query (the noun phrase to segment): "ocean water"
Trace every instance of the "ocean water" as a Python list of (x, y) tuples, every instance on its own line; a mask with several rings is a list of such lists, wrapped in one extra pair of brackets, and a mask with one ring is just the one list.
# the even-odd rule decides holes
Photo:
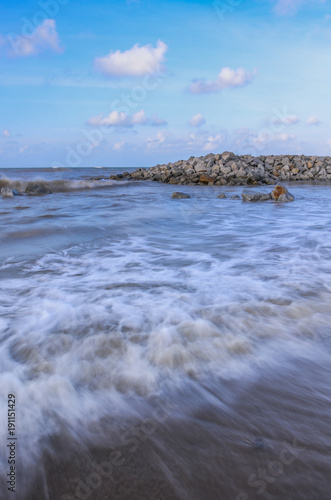
[[(5, 420), (8, 393), (15, 394), (17, 402), (17, 430), (20, 466), (18, 480), (19, 498), (63, 498), (64, 493), (80, 499), (75, 489), (80, 479), (54, 490), (46, 466), (43, 480), (46, 488), (41, 496), (30, 496), (31, 477), (39, 473), (43, 455), (55, 449), (52, 437), (63, 436), (79, 445), (106, 439), (109, 447), (130, 422), (151, 419), (154, 397), (160, 401), (165, 415), (158, 430), (146, 431), (137, 453), (142, 453), (148, 441), (164, 466), (149, 476), (163, 478), (164, 492), (152, 495), (148, 480), (137, 497), (127, 489), (110, 498), (240, 498), (331, 499), (328, 475), (331, 432), (328, 422), (331, 399), (330, 379), (331, 355), (331, 185), (294, 185), (289, 188), (295, 197), (295, 203), (244, 203), (229, 197), (242, 191), (240, 187), (171, 186), (157, 183), (107, 181), (112, 169), (2, 169), (0, 183), (23, 192), (28, 182), (42, 182), (52, 190), (52, 195), (0, 198), (0, 403)], [(265, 461), (265, 468), (280, 455), (284, 441), (300, 443), (301, 456), (295, 454), (295, 462), (265, 482), (265, 491), (252, 477)], [(6, 427), (2, 425), (0, 457), (6, 470)], [(171, 199), (171, 192), (178, 190), (190, 193), (191, 199)], [(90, 486), (91, 498), (109, 498)], [(215, 452), (227, 457), (227, 465), (216, 461)], [(177, 464), (173, 472), (159, 472), (172, 464)], [(225, 192), (228, 199), (216, 199), (219, 192)], [(198, 470), (204, 470), (204, 478), (199, 478)], [(6, 486), (2, 476), (2, 487), (6, 495)], [(170, 436), (176, 436), (170, 447)]]

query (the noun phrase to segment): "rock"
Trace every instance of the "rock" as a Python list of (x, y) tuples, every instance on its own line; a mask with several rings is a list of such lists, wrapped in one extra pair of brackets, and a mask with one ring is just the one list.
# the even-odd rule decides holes
[[(331, 157), (318, 157), (298, 155), (274, 155), (254, 157), (250, 155), (238, 156), (230, 152), (225, 152), (221, 154), (210, 154), (198, 157), (191, 157), (187, 160), (182, 160), (172, 163), (157, 165), (148, 169), (140, 168), (133, 172), (111, 176), (113, 180), (128, 179), (140, 181), (145, 180), (181, 185), (186, 184), (215, 185), (219, 186), (272, 185), (276, 182), (295, 181), (331, 181)], [(278, 200), (279, 196), (286, 194), (286, 188), (277, 186), (272, 196), (272, 200)]]
[(20, 194), (15, 190), (7, 187), (3, 187), (1, 190), (1, 196), (4, 197), (10, 197), (17, 196)]
[(262, 177), (260, 172), (258, 171), (251, 171), (247, 176), (247, 182), (248, 184), (252, 184), (261, 180)]
[(204, 184), (213, 183), (215, 182), (215, 179), (206, 174), (202, 174), (199, 179), (200, 182)]
[(191, 197), (187, 194), (182, 192), (174, 192), (173, 194), (172, 192), (171, 198), (180, 199), (186, 199)]
[(272, 194), (255, 191), (251, 189), (244, 189), (241, 196), (242, 196), (243, 201), (248, 201), (252, 202), (269, 200), (271, 199), (271, 195)]
[(29, 195), (36, 195), (51, 194), (51, 191), (47, 188), (43, 186), (36, 184), (31, 184), (33, 185), (28, 185), (25, 190), (25, 193)]
[(230, 198), (232, 199), (240, 199), (240, 196), (236, 195), (235, 195)]
[(284, 203), (285, 202), (293, 202), (295, 198), (294, 197), (294, 196), (289, 193), (285, 194), (280, 195), (277, 201), (280, 202)]
[(235, 157), (234, 153), (226, 151), (221, 154), (221, 158), (223, 162), (226, 162), (230, 160), (235, 159)]
[(287, 194), (288, 192), (287, 188), (283, 186), (279, 185), (276, 185), (276, 186), (272, 192), (271, 195), (272, 199), (277, 201), (281, 195)]
[(196, 165), (195, 164), (195, 168), (194, 166), (196, 172), (200, 173), (201, 172), (205, 172), (207, 168), (205, 163), (201, 161)]
[(227, 196), (223, 193), (222, 193), (216, 197), (219, 199), (225, 199), (226, 197)]

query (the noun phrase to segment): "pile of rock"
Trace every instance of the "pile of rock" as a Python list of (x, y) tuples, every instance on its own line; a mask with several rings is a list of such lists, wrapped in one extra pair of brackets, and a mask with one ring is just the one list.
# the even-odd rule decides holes
[(263, 184), (272, 185), (278, 182), (291, 181), (331, 181), (331, 157), (303, 156), (292, 155), (286, 156), (276, 156), (272, 155), (255, 157), (248, 155), (239, 156), (228, 151), (221, 154), (210, 154), (200, 157), (194, 157), (165, 165), (157, 165), (148, 169), (140, 168), (132, 173), (126, 172), (122, 174), (109, 176), (111, 179), (118, 180), (124, 179), (153, 181), (183, 185), (259, 185)]

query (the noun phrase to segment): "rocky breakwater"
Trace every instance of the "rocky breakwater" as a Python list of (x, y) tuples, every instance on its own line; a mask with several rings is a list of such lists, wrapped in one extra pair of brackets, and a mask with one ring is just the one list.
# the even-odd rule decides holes
[(211, 154), (201, 157), (192, 157), (187, 160), (182, 160), (164, 165), (157, 165), (148, 169), (140, 168), (133, 172), (126, 172), (122, 174), (109, 176), (111, 179), (118, 180), (126, 179), (143, 181), (154, 181), (172, 184), (187, 185), (264, 185), (273, 185), (279, 182), (296, 181), (317, 181), (324, 182), (331, 181), (331, 157), (302, 156), (276, 156), (272, 155), (255, 157), (248, 155), (239, 156), (228, 151), (221, 154)]

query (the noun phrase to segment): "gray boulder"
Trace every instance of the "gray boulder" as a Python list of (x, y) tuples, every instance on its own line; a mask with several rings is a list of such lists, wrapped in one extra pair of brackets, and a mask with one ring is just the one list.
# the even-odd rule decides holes
[(247, 201), (252, 202), (270, 200), (271, 198), (271, 194), (267, 193), (259, 192), (254, 190), (248, 189), (244, 189), (241, 196), (242, 196), (243, 201)]
[(226, 151), (222, 153), (221, 156), (222, 161), (225, 162), (229, 161), (233, 159), (235, 159), (235, 154), (231, 152)]
[(226, 197), (227, 196), (223, 193), (222, 193), (216, 197), (219, 199), (225, 199)]
[(182, 192), (174, 192), (173, 194), (172, 192), (171, 198), (178, 199), (186, 199), (191, 197), (187, 194)]
[(239, 199), (241, 198), (237, 195), (235, 195), (230, 198), (232, 199)]
[(51, 194), (51, 191), (47, 188), (38, 184), (34, 184), (32, 185), (28, 185), (25, 190), (25, 193), (29, 195), (38, 195)]
[(195, 167), (195, 171), (198, 172), (205, 172), (207, 168), (206, 164), (202, 161), (198, 163)]
[(295, 198), (294, 197), (292, 194), (288, 193), (280, 195), (277, 201), (280, 202), (284, 203), (285, 202), (293, 202)]
[(1, 196), (4, 197), (10, 197), (17, 196), (20, 194), (15, 190), (7, 187), (3, 187), (1, 190)]

